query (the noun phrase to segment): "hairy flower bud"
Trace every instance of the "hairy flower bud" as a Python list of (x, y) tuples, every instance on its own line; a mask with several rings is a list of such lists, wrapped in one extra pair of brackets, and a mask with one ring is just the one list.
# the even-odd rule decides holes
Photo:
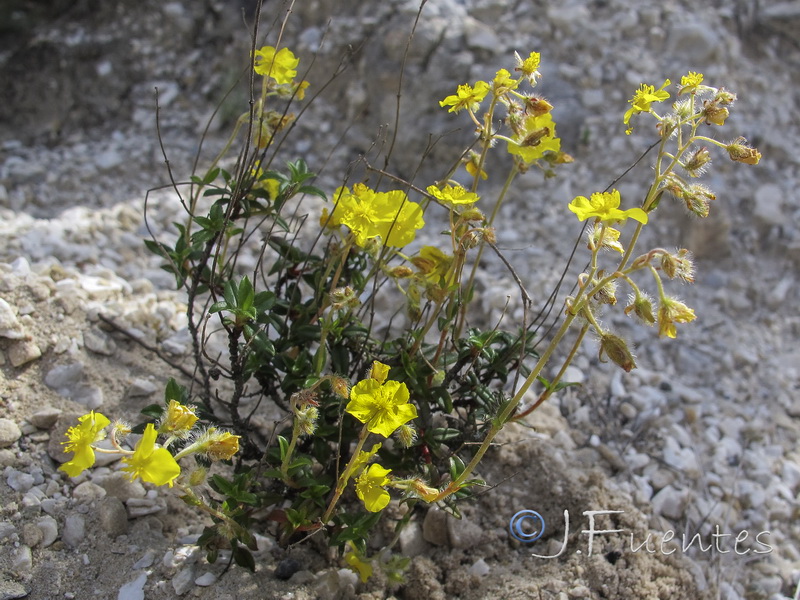
[(302, 434), (308, 436), (312, 435), (316, 429), (316, 423), (319, 413), (317, 408), (309, 405), (299, 409), (295, 412), (297, 424)]
[(602, 304), (615, 305), (617, 301), (616, 295), (617, 285), (616, 281), (612, 280), (607, 283), (594, 294), (593, 299)]
[(348, 399), (350, 394), (350, 387), (348, 382), (345, 378), (338, 376), (333, 376), (330, 381), (332, 390), (334, 394), (341, 398)]
[(403, 265), (392, 268), (389, 272), (389, 275), (394, 278), (399, 279), (403, 278), (407, 278), (413, 275), (413, 270), (408, 267)]
[(665, 253), (661, 255), (661, 267), (664, 273), (671, 279), (677, 277), (689, 283), (694, 282), (694, 267), (690, 252), (685, 249), (679, 249), (675, 254)]
[(602, 359), (604, 353), (613, 362), (627, 372), (629, 372), (636, 367), (635, 360), (626, 343), (622, 338), (613, 334), (606, 332), (601, 335), (599, 356)]
[(655, 319), (653, 312), (652, 300), (644, 293), (640, 292), (637, 294), (630, 294), (628, 300), (629, 304), (625, 307), (624, 312), (627, 315), (633, 314), (643, 323), (649, 326), (655, 323)]
[(205, 483), (207, 477), (208, 471), (205, 467), (199, 466), (192, 471), (189, 475), (188, 481), (191, 487), (196, 487)]
[(548, 113), (553, 109), (553, 105), (543, 98), (533, 97), (526, 97), (524, 103), (524, 112), (528, 115), (540, 116)]
[(705, 100), (703, 110), (700, 112), (702, 117), (707, 123), (715, 125), (722, 126), (729, 115), (728, 109), (722, 106), (720, 101), (716, 100), (712, 101)]
[(691, 177), (698, 177), (705, 171), (705, 167), (710, 163), (711, 159), (710, 153), (707, 147), (701, 147), (694, 152), (683, 166)]
[(738, 138), (725, 147), (731, 160), (747, 164), (754, 165), (758, 164), (761, 158), (761, 154), (757, 149), (753, 148), (746, 144), (746, 139), (742, 137), (738, 137)]
[(404, 423), (395, 431), (401, 444), (404, 448), (408, 448), (413, 445), (417, 438), (417, 434), (413, 425), (409, 423)]

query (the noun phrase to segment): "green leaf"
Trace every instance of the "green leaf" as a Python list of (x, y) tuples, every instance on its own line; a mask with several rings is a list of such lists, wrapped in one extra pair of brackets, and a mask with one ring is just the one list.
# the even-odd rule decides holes
[(449, 469), (450, 475), (452, 480), (456, 480), (465, 469), (466, 467), (463, 461), (459, 457), (455, 456), (451, 456), (449, 460)]
[(455, 439), (462, 435), (461, 431), (457, 429), (449, 428), (435, 428), (431, 431), (431, 435), (433, 439), (439, 442), (444, 442)]
[(232, 549), (232, 556), (235, 563), (240, 566), (247, 569), (252, 572), (255, 572), (255, 561), (251, 552), (246, 548), (237, 544)]
[(165, 407), (161, 404), (150, 404), (142, 409), (140, 412), (144, 415), (153, 419), (159, 419), (163, 413)]
[(280, 457), (282, 461), (285, 458), (288, 452), (289, 444), (288, 440), (284, 437), (279, 435), (278, 439), (280, 450)]
[(250, 310), (253, 306), (255, 295), (254, 289), (252, 284), (246, 275), (239, 283), (238, 296), (239, 301), (238, 306), (244, 311)]

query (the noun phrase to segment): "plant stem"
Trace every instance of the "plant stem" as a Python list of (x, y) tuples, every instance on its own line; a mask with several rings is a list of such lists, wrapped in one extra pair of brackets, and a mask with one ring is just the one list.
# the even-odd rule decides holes
[(351, 475), (356, 462), (366, 440), (369, 434), (366, 423), (360, 432), (357, 445), (355, 450), (343, 473), (339, 478), (335, 492), (321, 520), (323, 525), (329, 521), (337, 503), (345, 489)]

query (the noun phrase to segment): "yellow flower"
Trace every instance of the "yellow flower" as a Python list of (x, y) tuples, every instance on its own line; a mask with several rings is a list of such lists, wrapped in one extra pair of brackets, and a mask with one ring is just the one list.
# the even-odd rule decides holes
[(296, 92), (296, 96), (299, 100), (303, 100), (305, 96), (306, 91), (310, 84), (308, 81), (304, 80), (297, 85)]
[(162, 416), (162, 421), (158, 429), (158, 433), (181, 436), (187, 433), (194, 425), (198, 419), (194, 411), (191, 407), (185, 406), (173, 399), (171, 399), (167, 408)]
[(364, 248), (370, 239), (380, 237), (386, 245), (394, 247), (403, 247), (412, 242), (416, 235), (416, 230), (424, 226), (422, 209), (418, 204), (411, 202), (403, 191), (376, 192), (363, 184), (354, 184), (352, 192), (346, 187), (338, 188), (334, 194), (336, 204), (330, 215), (324, 209), (321, 223), (329, 227), (345, 225), (354, 233), (356, 245)]
[(687, 93), (691, 93), (695, 92), (703, 81), (704, 77), (702, 73), (700, 73), (689, 71), (688, 74), (681, 78), (680, 87), (678, 94), (681, 95)]
[(360, 451), (356, 459), (354, 460), (351, 471), (351, 476), (358, 476), (364, 469), (369, 461), (378, 451), (382, 447), (382, 443), (377, 443), (368, 451)]
[(155, 442), (158, 434), (152, 423), (148, 423), (142, 437), (135, 447), (133, 455), (124, 457), (122, 461), (128, 465), (122, 469), (128, 473), (131, 480), (139, 477), (144, 481), (159, 485), (169, 484), (171, 488), (174, 480), (180, 475), (181, 469), (169, 451), (164, 448), (156, 447)]
[(440, 102), (440, 107), (450, 106), (449, 112), (454, 112), (456, 113), (465, 108), (474, 112), (479, 108), (480, 103), (486, 96), (490, 89), (489, 83), (482, 81), (477, 81), (474, 88), (468, 84), (459, 85), (456, 94), (448, 96)]
[(662, 297), (658, 313), (659, 335), (664, 335), (671, 338), (676, 338), (676, 330), (675, 323), (687, 323), (695, 320), (696, 316), (693, 310), (681, 302), (673, 298)]
[(519, 81), (511, 77), (510, 73), (505, 69), (501, 69), (497, 71), (492, 83), (495, 95), (499, 96), (505, 93), (509, 90), (515, 89), (518, 85)]
[(463, 187), (459, 185), (453, 186), (447, 183), (442, 190), (435, 186), (428, 186), (427, 191), (429, 194), (441, 202), (447, 205), (453, 206), (473, 204), (479, 200), (479, 196), (475, 193), (468, 191)]
[(527, 58), (523, 60), (518, 53), (515, 52), (515, 56), (517, 63), (516, 71), (521, 71), (531, 84), (535, 86), (537, 78), (541, 75), (538, 71), (540, 64), (540, 54), (536, 52), (531, 52)]
[(275, 80), (278, 84), (286, 84), (291, 83), (293, 79), (297, 74), (296, 68), (300, 62), (288, 48), (282, 48), (277, 51), (273, 46), (265, 46), (260, 49), (255, 51), (255, 72), (260, 75), (268, 76)]
[(508, 145), (508, 153), (520, 156), (524, 162), (529, 164), (538, 159), (543, 157), (546, 152), (558, 153), (560, 149), (560, 139), (555, 136), (555, 123), (551, 113), (547, 113), (527, 116), (513, 139)]
[(663, 89), (670, 85), (671, 82), (668, 78), (661, 87), (657, 91), (654, 86), (643, 84), (640, 87), (634, 94), (629, 102), (632, 106), (625, 114), (623, 120), (624, 124), (628, 126), (626, 130), (626, 134), (630, 134), (634, 128), (630, 124), (630, 120), (633, 115), (643, 112), (650, 112), (652, 102), (661, 102), (669, 98), (669, 93)]
[(71, 477), (75, 477), (94, 464), (95, 456), (92, 444), (105, 438), (103, 429), (110, 424), (110, 420), (102, 414), (91, 412), (78, 418), (79, 425), (69, 429), (66, 434), (69, 440), (61, 443), (65, 446), (64, 452), (74, 452), (73, 458), (58, 468), (65, 472)]
[(417, 257), (411, 258), (411, 262), (419, 269), (428, 281), (438, 284), (442, 278), (446, 277), (452, 263), (453, 257), (432, 246), (424, 246)]
[(409, 393), (405, 384), (389, 380), (382, 384), (371, 378), (360, 381), (352, 388), (349, 403), (344, 410), (366, 425), (368, 430), (388, 438), (399, 426), (417, 417), (417, 412), (415, 406), (409, 403)]
[(387, 476), (391, 471), (376, 463), (371, 465), (356, 479), (356, 493), (359, 498), (364, 504), (366, 509), (371, 512), (378, 512), (384, 509), (388, 504), (390, 500), (390, 495), (382, 486), (388, 484), (390, 480)]
[(606, 223), (625, 222), (629, 217), (643, 224), (647, 224), (648, 216), (642, 208), (632, 208), (624, 211), (619, 209), (620, 201), (620, 195), (618, 190), (612, 190), (611, 192), (593, 193), (590, 200), (583, 196), (575, 197), (568, 207), (582, 221), (593, 216)]
[(204, 453), (212, 460), (230, 460), (239, 450), (239, 442), (240, 436), (234, 435), (229, 432), (217, 432), (215, 428), (209, 428), (207, 434), (208, 438), (204, 446)]
[(480, 159), (480, 155), (473, 151), (470, 151), (468, 158), (466, 159), (465, 166), (466, 171), (473, 177), (478, 176), (482, 179), (485, 180), (489, 177), (485, 170), (481, 169), (479, 170)]
[(357, 572), (362, 583), (365, 583), (373, 575), (373, 570), (370, 561), (362, 559), (360, 554), (356, 551), (355, 547), (352, 543), (348, 543), (348, 546), (353, 550), (345, 555), (345, 561), (353, 571)]
[(600, 247), (614, 250), (622, 254), (624, 251), (622, 244), (618, 241), (622, 232), (609, 226), (593, 227), (589, 232), (589, 236), (595, 246), (600, 245)]
[(383, 384), (386, 380), (388, 376), (390, 370), (389, 366), (378, 361), (373, 361), (371, 368), (369, 377), (374, 380), (376, 380), (379, 384)]

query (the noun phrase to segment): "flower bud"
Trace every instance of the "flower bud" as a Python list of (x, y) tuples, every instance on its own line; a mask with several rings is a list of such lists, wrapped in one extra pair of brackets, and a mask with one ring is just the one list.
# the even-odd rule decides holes
[(614, 250), (620, 253), (624, 253), (624, 249), (619, 240), (621, 233), (619, 230), (609, 226), (590, 227), (588, 234), (589, 240), (589, 249), (596, 248), (598, 245), (603, 248)]
[(691, 177), (697, 177), (701, 175), (705, 169), (706, 165), (711, 162), (711, 156), (707, 147), (701, 147), (694, 152), (685, 164), (681, 165), (684, 167)]
[(476, 208), (468, 208), (461, 212), (460, 215), (461, 219), (465, 221), (477, 221), (481, 222), (485, 220), (485, 216), (482, 211)]
[(641, 292), (637, 295), (631, 294), (628, 299), (629, 303), (623, 311), (627, 315), (634, 314), (640, 321), (649, 326), (655, 323), (655, 318), (653, 315), (652, 301), (646, 294)]
[(330, 381), (332, 390), (334, 394), (341, 398), (348, 399), (350, 395), (350, 387), (348, 382), (345, 378), (338, 376), (333, 376)]
[(716, 100), (712, 101), (705, 101), (703, 110), (701, 112), (701, 116), (707, 123), (715, 125), (722, 126), (729, 115), (728, 109), (721, 106), (720, 102)]
[(360, 302), (353, 288), (346, 286), (347, 287), (337, 288), (330, 293), (331, 305), (334, 310), (350, 309), (359, 307)]
[(718, 103), (723, 106), (728, 106), (733, 104), (737, 98), (736, 94), (728, 91), (721, 87), (717, 92), (715, 96), (714, 101)]
[(188, 479), (190, 487), (196, 487), (203, 484), (206, 480), (208, 471), (205, 467), (199, 466), (192, 471), (189, 475)]
[(728, 145), (725, 147), (731, 160), (746, 164), (755, 165), (759, 163), (762, 154), (757, 150), (747, 145), (745, 138), (739, 137)]
[(239, 450), (239, 442), (240, 436), (234, 435), (228, 432), (217, 432), (211, 427), (208, 432), (208, 438), (204, 446), (203, 451), (212, 461), (221, 460), (230, 460)]
[(173, 399), (169, 403), (162, 416), (160, 424), (158, 428), (158, 433), (172, 435), (180, 437), (185, 436), (194, 425), (198, 419), (194, 411), (191, 407), (183, 405)]
[(316, 423), (319, 413), (317, 408), (311, 405), (298, 409), (295, 413), (297, 421), (297, 424), (302, 434), (308, 436), (312, 435), (316, 429)]
[(392, 268), (389, 272), (389, 275), (394, 278), (399, 279), (403, 278), (407, 278), (413, 275), (413, 270), (408, 267), (403, 265)]
[(602, 304), (615, 305), (617, 301), (616, 295), (617, 285), (616, 281), (612, 280), (607, 283), (594, 294), (593, 299)]
[(417, 434), (415, 429), (411, 423), (404, 423), (395, 431), (401, 444), (405, 448), (409, 448), (413, 445), (417, 438)]
[(694, 267), (690, 252), (685, 249), (680, 249), (677, 253), (673, 254), (667, 253), (662, 254), (661, 259), (661, 267), (664, 273), (671, 279), (677, 277), (689, 283), (694, 282)]
[(539, 116), (549, 113), (553, 109), (553, 105), (543, 98), (529, 97), (524, 100), (524, 111), (526, 115)]
[(428, 485), (420, 480), (416, 479), (411, 482), (412, 491), (423, 500), (427, 502), (432, 502), (439, 496), (439, 490)]
[(610, 360), (629, 373), (636, 366), (633, 354), (629, 350), (625, 341), (620, 337), (610, 333), (602, 333), (600, 341), (600, 350), (599, 355), (602, 360), (603, 354), (607, 355)]

